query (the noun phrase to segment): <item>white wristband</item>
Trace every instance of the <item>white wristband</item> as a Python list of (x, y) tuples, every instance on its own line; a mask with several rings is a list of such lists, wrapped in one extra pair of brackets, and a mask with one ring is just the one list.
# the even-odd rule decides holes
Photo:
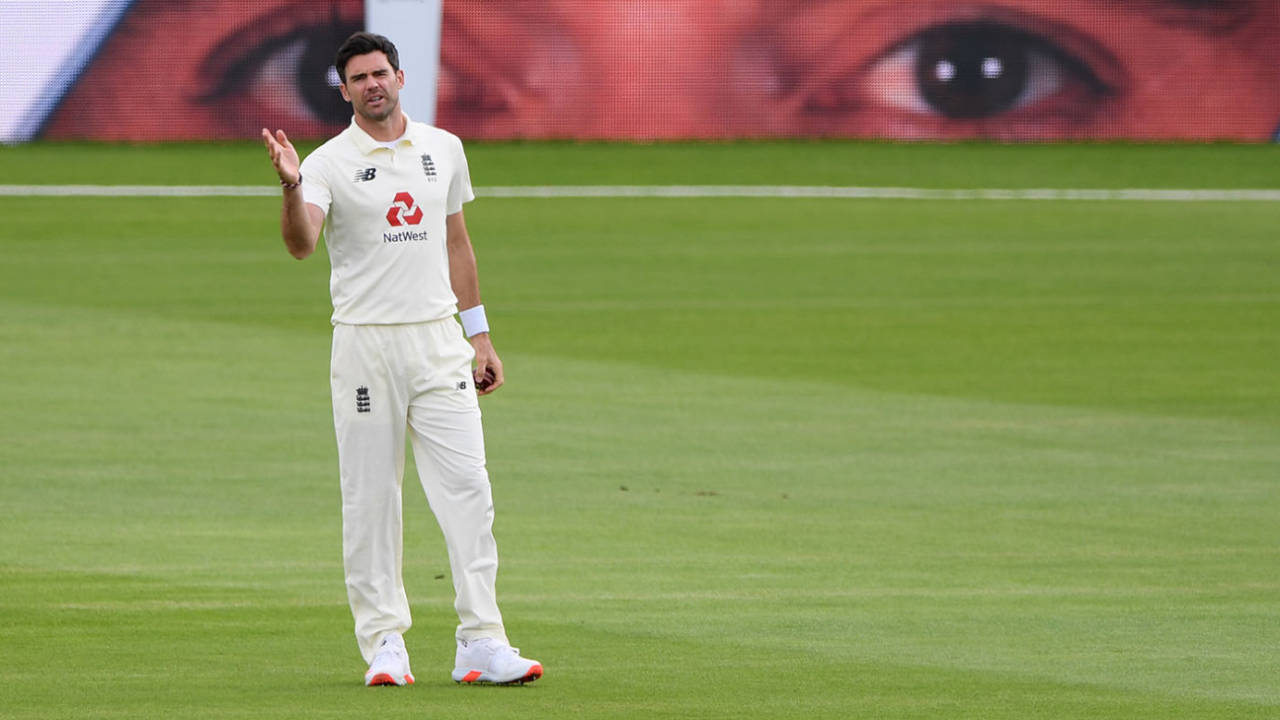
[(483, 305), (478, 305), (458, 312), (464, 330), (464, 334), (469, 338), (477, 334), (490, 332), (485, 312)]

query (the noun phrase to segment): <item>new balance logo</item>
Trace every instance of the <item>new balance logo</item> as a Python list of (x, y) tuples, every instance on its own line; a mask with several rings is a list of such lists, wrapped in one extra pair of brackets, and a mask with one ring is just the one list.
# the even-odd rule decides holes
[(422, 166), (424, 173), (430, 182), (437, 182), (437, 173), (435, 165), (430, 155), (424, 153), (421, 157)]
[(360, 386), (356, 392), (356, 409), (358, 413), (367, 413), (371, 411), (371, 401), (369, 393), (369, 389), (365, 386)]
[(455, 387), (459, 390), (466, 390), (468, 386), (468, 381), (459, 381)]
[(376, 175), (377, 168), (364, 168), (366, 169), (357, 170), (354, 178), (354, 182), (363, 182), (372, 181)]

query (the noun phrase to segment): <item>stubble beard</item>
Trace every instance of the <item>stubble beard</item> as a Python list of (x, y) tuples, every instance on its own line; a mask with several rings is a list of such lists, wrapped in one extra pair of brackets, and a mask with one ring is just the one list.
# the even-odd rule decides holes
[(386, 120), (392, 116), (398, 107), (398, 99), (394, 102), (390, 102), (384, 103), (384, 107), (382, 111), (376, 112), (369, 110), (368, 106), (363, 104), (356, 108), (356, 112), (363, 117), (368, 120), (376, 122), (381, 122)]

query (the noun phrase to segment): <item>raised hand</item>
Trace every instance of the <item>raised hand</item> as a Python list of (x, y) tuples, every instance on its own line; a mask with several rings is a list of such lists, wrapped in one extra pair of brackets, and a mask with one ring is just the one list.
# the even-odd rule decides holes
[(297, 151), (288, 139), (283, 130), (277, 130), (274, 136), (264, 127), (261, 134), (273, 165), (282, 183), (293, 184), (298, 182), (300, 175), (300, 161)]

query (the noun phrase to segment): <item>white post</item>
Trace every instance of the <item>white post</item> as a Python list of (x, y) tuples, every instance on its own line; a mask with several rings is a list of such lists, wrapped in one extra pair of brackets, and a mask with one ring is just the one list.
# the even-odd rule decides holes
[(400, 58), (400, 66), (405, 74), (405, 87), (401, 95), (401, 106), (414, 120), (434, 124), (436, 107), (438, 69), (439, 65), (442, 7), (442, 0), (365, 0), (365, 27), (367, 31), (385, 36), (396, 45)]

